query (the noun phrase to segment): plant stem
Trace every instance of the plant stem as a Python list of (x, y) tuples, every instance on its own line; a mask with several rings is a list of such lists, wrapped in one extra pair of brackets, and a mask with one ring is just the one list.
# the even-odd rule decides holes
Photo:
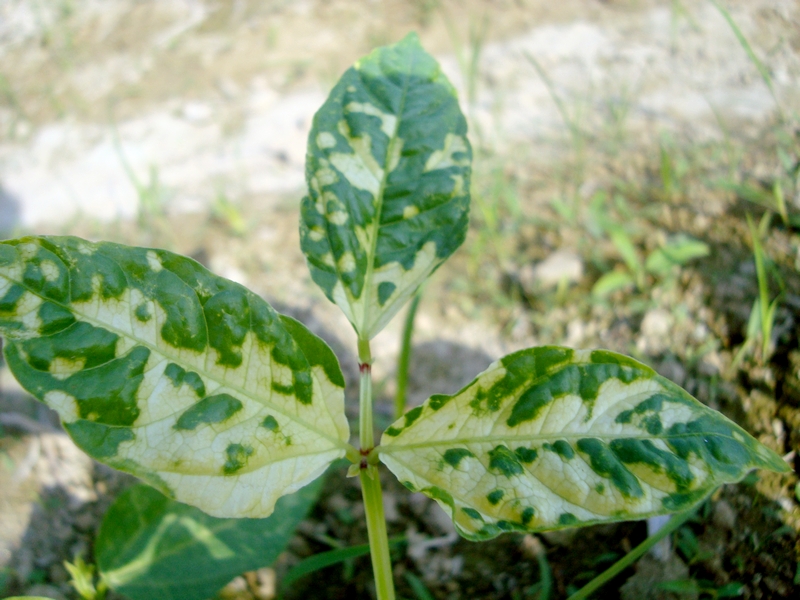
[(675, 514), (664, 526), (605, 571), (592, 580), (577, 592), (571, 595), (567, 600), (584, 600), (637, 560), (654, 545), (681, 526), (694, 514), (696, 510), (691, 510)]
[(374, 447), (371, 365), (371, 352), (368, 340), (359, 339), (358, 343), (360, 367), (360, 385), (359, 430), (361, 450), (363, 457), (360, 464), (360, 477), (368, 530), (369, 544), (378, 600), (395, 600), (395, 595), (392, 574), (392, 570), (379, 474), (377, 465), (367, 463), (367, 455)]
[(404, 414), (406, 405), (407, 395), (408, 372), (411, 353), (411, 342), (414, 326), (415, 317), (422, 295), (422, 288), (420, 288), (415, 295), (408, 309), (405, 320), (402, 338), (401, 351), (398, 361), (397, 374), (397, 389), (395, 397), (394, 410), (394, 418), (398, 419)]
[(375, 580), (378, 600), (395, 600), (395, 594), (392, 575), (392, 570), (382, 498), (382, 493), (378, 470), (375, 465), (368, 465), (366, 469), (361, 469), (360, 476), (367, 522), (371, 559)]

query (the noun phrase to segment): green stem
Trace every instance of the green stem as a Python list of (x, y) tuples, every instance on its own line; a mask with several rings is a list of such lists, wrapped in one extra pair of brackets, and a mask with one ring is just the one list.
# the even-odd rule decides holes
[(415, 317), (422, 295), (422, 288), (420, 288), (415, 295), (410, 305), (405, 319), (402, 339), (401, 352), (398, 360), (397, 375), (397, 389), (395, 397), (394, 410), (394, 416), (397, 420), (404, 414), (407, 400), (407, 392), (408, 374), (411, 352), (411, 342), (414, 326)]
[(577, 592), (571, 595), (567, 600), (584, 600), (637, 560), (658, 542), (684, 524), (694, 514), (695, 510), (689, 510), (675, 515), (660, 529), (604, 572), (597, 576)]
[(360, 397), (359, 430), (362, 458), (360, 465), (360, 477), (368, 530), (369, 544), (378, 600), (395, 600), (395, 595), (392, 574), (392, 570), (379, 474), (377, 466), (368, 462), (367, 455), (374, 447), (371, 367), (371, 352), (368, 340), (358, 339), (360, 369)]
[(395, 600), (395, 594), (386, 525), (383, 507), (381, 486), (377, 467), (369, 464), (366, 469), (362, 469), (360, 474), (368, 531), (371, 559), (375, 580), (378, 600)]

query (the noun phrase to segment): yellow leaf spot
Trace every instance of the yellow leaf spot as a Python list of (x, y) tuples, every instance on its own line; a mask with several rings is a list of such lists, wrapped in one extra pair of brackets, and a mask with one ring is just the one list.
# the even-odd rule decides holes
[(327, 132), (321, 132), (317, 135), (316, 142), (320, 149), (324, 149), (331, 148), (336, 146), (336, 139), (331, 133)]
[(341, 226), (347, 223), (349, 216), (346, 212), (342, 211), (335, 211), (327, 214), (327, 220), (333, 224)]
[(62, 380), (73, 374), (83, 370), (85, 363), (85, 357), (81, 357), (74, 360), (63, 357), (57, 357), (49, 364), (49, 372), (56, 378)]
[(316, 171), (315, 177), (318, 182), (320, 186), (324, 186), (331, 185), (337, 182), (338, 178), (335, 171), (326, 166), (324, 166)]
[(356, 268), (356, 261), (354, 255), (350, 252), (345, 252), (341, 257), (338, 262), (338, 270), (341, 272), (346, 273), (354, 271)]
[(150, 267), (154, 272), (159, 272), (163, 267), (160, 260), (154, 251), (149, 251), (147, 254), (147, 260)]
[(312, 227), (309, 232), (309, 237), (312, 241), (317, 242), (322, 240), (325, 236), (325, 232), (321, 229), (317, 227)]
[(468, 156), (458, 159), (454, 159), (453, 155), (457, 153), (468, 153), (468, 147), (466, 141), (463, 137), (450, 133), (448, 133), (445, 138), (444, 148), (433, 152), (427, 161), (424, 170), (424, 172), (448, 168), (455, 166), (464, 167), (469, 166), (470, 160)]
[(55, 263), (48, 260), (41, 261), (40, 268), (43, 276), (48, 282), (52, 282), (57, 280), (59, 276), (59, 270)]
[(56, 411), (62, 420), (67, 423), (75, 421), (79, 416), (77, 402), (74, 397), (59, 390), (46, 392), (44, 399), (45, 403)]
[(414, 217), (420, 213), (419, 208), (414, 205), (407, 205), (403, 211), (403, 215), (404, 219), (409, 219)]
[(385, 113), (373, 105), (366, 103), (351, 102), (343, 108), (347, 112), (356, 112), (378, 117), (381, 121), (381, 129), (390, 139), (394, 136), (396, 128), (397, 118), (393, 115)]

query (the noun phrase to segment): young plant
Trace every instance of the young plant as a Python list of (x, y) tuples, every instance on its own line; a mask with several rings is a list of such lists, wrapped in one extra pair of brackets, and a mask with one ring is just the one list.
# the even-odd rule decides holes
[(644, 257), (636, 247), (630, 236), (622, 227), (615, 225), (608, 225), (609, 237), (615, 248), (623, 260), (626, 269), (616, 269), (608, 272), (599, 278), (593, 287), (592, 294), (598, 298), (604, 298), (618, 290), (636, 287), (640, 291), (645, 292), (648, 275), (663, 280), (668, 278), (676, 266), (681, 266), (709, 254), (709, 249), (706, 244), (683, 235), (673, 236), (662, 245)]
[[(91, 457), (133, 474), (175, 500), (193, 505), (214, 517), (267, 517), (280, 498), (311, 483), (335, 460), (345, 456), (361, 482), (378, 599), (395, 598), (378, 468), (381, 462), (408, 488), (429, 495), (447, 512), (464, 538), (483, 541), (508, 531), (531, 532), (644, 517), (689, 509), (721, 484), (740, 480), (751, 469), (789, 470), (784, 461), (741, 429), (641, 363), (606, 350), (582, 351), (552, 346), (522, 350), (501, 358), (455, 395), (435, 395), (387, 428), (377, 445), (374, 431), (370, 342), (419, 287), (464, 241), (468, 224), (471, 154), (465, 122), (452, 87), (413, 33), (397, 44), (375, 50), (343, 75), (315, 117), (309, 139), (306, 175), (310, 192), (301, 205), (301, 243), (315, 283), (342, 309), (358, 335), (360, 370), (359, 443), (352, 446), (344, 406), (344, 378), (331, 348), (299, 322), (277, 312), (248, 289), (217, 276), (190, 259), (162, 250), (90, 242), (72, 237), (29, 237), (0, 243), (0, 326), (8, 365), (21, 385), (58, 412), (68, 433)], [(189, 518), (180, 508), (172, 519)]]

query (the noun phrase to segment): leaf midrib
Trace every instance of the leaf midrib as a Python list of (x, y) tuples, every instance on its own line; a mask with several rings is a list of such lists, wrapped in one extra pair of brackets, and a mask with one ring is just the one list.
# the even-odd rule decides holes
[(739, 444), (743, 443), (732, 436), (719, 433), (702, 432), (677, 434), (668, 436), (648, 435), (627, 435), (597, 434), (587, 433), (517, 435), (513, 436), (501, 435), (434, 440), (402, 445), (389, 443), (380, 445), (376, 449), (379, 454), (384, 453), (390, 454), (394, 452), (418, 448), (430, 448), (460, 444), (464, 445), (484, 443), (519, 441), (547, 442), (561, 440), (574, 441), (587, 438), (599, 439), (603, 441), (612, 441), (617, 439), (648, 440), (667, 440), (711, 435), (731, 440)]
[(410, 80), (409, 74), (416, 61), (417, 55), (414, 51), (409, 62), (410, 68), (404, 75), (403, 86), (394, 129), (385, 153), (383, 164), (385, 168), (376, 197), (376, 206), (375, 217), (371, 227), (371, 233), (370, 248), (367, 257), (367, 269), (364, 280), (364, 286), (362, 290), (363, 306), (363, 320), (362, 325), (365, 331), (359, 332), (359, 336), (368, 335), (371, 302), (369, 295), (375, 268), (377, 242), (380, 228), (385, 188), (390, 173), (389, 168), (389, 161), (398, 138), (397, 134), (399, 129), (403, 114)]
[[(183, 360), (166, 351), (151, 344), (130, 333), (124, 332), (106, 323), (90, 317), (74, 308), (72, 303), (66, 304), (43, 295), (26, 284), (12, 279), (6, 275), (0, 275), (7, 281), (20, 286), (43, 301), (50, 302), (59, 306), (80, 317), (83, 321), (116, 334), (121, 337), (129, 339), (179, 365), (186, 365)], [(275, 411), (309, 430), (333, 443), (334, 446), (347, 451), (351, 444), (329, 435), (315, 428), (302, 419), (290, 414), (284, 409), (253, 395), (239, 386), (228, 383), (208, 374), (204, 366), (196, 368), (192, 364), (192, 368), (209, 380), (218, 384), (221, 388), (226, 387), (241, 394), (241, 395)], [(199, 355), (207, 355), (208, 347)], [(69, 268), (64, 264), (66, 271), (69, 278)], [(132, 287), (129, 280), (127, 290)], [(121, 427), (123, 426), (107, 425), (111, 427)], [(197, 292), (192, 288), (193, 294)], [(321, 403), (325, 401), (320, 398)]]

